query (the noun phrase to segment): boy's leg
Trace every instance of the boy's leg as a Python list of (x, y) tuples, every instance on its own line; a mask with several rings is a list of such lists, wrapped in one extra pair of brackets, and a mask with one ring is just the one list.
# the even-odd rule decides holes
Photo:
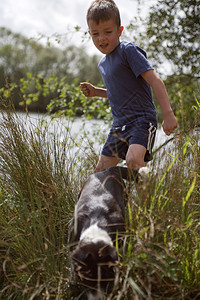
[[(144, 158), (146, 153), (146, 149), (144, 146), (137, 144), (131, 144), (129, 147), (126, 157), (126, 163), (128, 168), (138, 170), (143, 170), (140, 168), (145, 167), (145, 165)], [(135, 187), (140, 200), (145, 200), (147, 196), (147, 186), (148, 179), (147, 175), (149, 174), (145, 174), (141, 176), (141, 174), (140, 173), (138, 179), (135, 183)]]
[(122, 159), (117, 157), (113, 157), (102, 155), (101, 155), (95, 169), (95, 173), (99, 172), (103, 170), (117, 165), (121, 160)]
[(128, 168), (137, 170), (145, 166), (144, 158), (147, 150), (144, 146), (137, 144), (131, 144), (128, 149), (126, 156), (126, 163)]

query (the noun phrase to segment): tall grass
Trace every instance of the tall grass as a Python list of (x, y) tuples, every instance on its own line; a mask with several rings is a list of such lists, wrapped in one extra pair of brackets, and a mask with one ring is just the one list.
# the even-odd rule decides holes
[[(14, 113), (3, 112), (0, 123), (0, 299), (14, 299), (18, 300), (27, 299), (85, 299), (84, 291), (78, 289), (72, 278), (68, 245), (68, 229), (78, 194), (84, 181), (93, 170), (97, 157), (89, 141), (84, 144), (79, 142), (80, 153), (74, 153), (71, 149), (77, 142), (70, 134), (70, 130), (65, 129), (65, 136), (61, 138), (57, 133), (49, 133), (48, 126), (27, 128), (26, 124)], [(119, 251), (120, 260), (114, 288), (108, 299), (124, 300), (141, 299), (200, 299), (200, 163), (199, 132), (194, 130), (189, 134), (179, 136), (173, 143), (173, 149), (170, 154), (166, 153), (162, 149), (155, 155), (154, 160), (150, 166), (152, 170), (147, 189), (142, 197), (138, 198), (133, 183), (129, 183), (127, 187), (128, 198), (127, 209), (127, 229), (124, 235), (123, 247)]]
[(40, 126), (29, 128), (14, 113), (2, 113), (0, 124), (0, 266), (0, 299), (61, 299), (64, 293), (68, 299), (70, 293), (68, 286), (70, 279), (70, 266), (68, 248), (68, 226), (73, 213), (74, 203), (78, 196), (80, 186), (87, 174), (83, 169), (79, 169), (78, 156), (72, 157), (70, 150), (74, 142), (66, 129), (65, 138), (61, 138), (56, 134), (49, 134), (48, 127), (39, 128)]
[(154, 157), (151, 174), (148, 187), (140, 199), (136, 197), (132, 198), (133, 192), (129, 194), (129, 206), (127, 220), (128, 224), (121, 262), (121, 271), (123, 275), (120, 277), (124, 287), (115, 299), (200, 299), (200, 135), (199, 128), (196, 128), (188, 134), (183, 134), (177, 137), (171, 145), (171, 154), (164, 149)]

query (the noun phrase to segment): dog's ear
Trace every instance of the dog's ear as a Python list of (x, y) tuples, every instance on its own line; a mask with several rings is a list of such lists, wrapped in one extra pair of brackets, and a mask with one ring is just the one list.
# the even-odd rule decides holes
[(90, 254), (88, 251), (86, 251), (85, 247), (78, 246), (73, 252), (72, 255), (72, 259), (76, 262), (80, 263), (84, 265), (85, 263), (85, 262)]
[(101, 248), (99, 251), (99, 256), (103, 258), (103, 260), (109, 262), (113, 262), (113, 263), (117, 261), (118, 259), (118, 257), (117, 252), (115, 247), (110, 245), (106, 245), (106, 246)]
[(110, 245), (105, 245), (102, 247), (97, 247), (97, 245), (90, 244), (88, 245), (79, 246), (73, 251), (72, 255), (72, 259), (75, 261), (84, 265), (90, 264), (95, 261), (99, 261), (99, 259), (104, 262), (110, 262), (115, 263), (118, 259), (118, 257), (117, 252), (115, 247)]

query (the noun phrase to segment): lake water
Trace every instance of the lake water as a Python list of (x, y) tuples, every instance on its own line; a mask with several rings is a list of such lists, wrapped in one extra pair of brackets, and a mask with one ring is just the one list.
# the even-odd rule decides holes
[[(103, 143), (99, 145), (99, 140), (97, 140), (98, 135), (95, 133), (99, 132), (106, 137), (109, 130), (109, 125), (105, 124), (103, 120), (96, 120), (94, 119), (88, 120), (84, 118), (76, 118), (72, 121), (67, 120), (64, 118), (57, 118), (51, 121), (51, 117), (42, 114), (38, 114), (30, 113), (27, 117), (24, 113), (19, 113), (20, 118), (26, 123), (28, 127), (31, 126), (33, 127), (38, 125), (39, 121), (47, 122), (49, 132), (56, 134), (62, 141), (62, 137), (66, 136), (66, 131), (70, 131), (70, 136), (74, 138), (81, 138), (87, 142), (87, 137), (94, 142), (94, 148), (97, 153), (100, 153), (101, 147)], [(162, 129), (158, 129), (156, 137), (154, 146), (154, 150), (162, 145), (169, 140), (172, 136), (166, 136)], [(172, 145), (170, 141), (165, 147), (167, 151)]]

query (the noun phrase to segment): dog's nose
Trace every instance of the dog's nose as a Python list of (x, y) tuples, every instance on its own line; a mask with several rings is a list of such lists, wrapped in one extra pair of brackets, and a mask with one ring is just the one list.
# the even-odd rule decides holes
[(114, 246), (112, 246), (108, 245), (104, 247), (99, 250), (99, 256), (102, 257), (103, 260), (107, 262), (114, 262), (118, 260), (118, 257), (116, 249)]

